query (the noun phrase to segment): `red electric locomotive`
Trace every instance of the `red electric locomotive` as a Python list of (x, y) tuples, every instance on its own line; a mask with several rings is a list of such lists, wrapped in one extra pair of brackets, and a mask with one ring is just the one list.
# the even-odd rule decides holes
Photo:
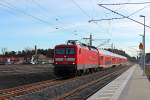
[(107, 68), (109, 67), (118, 65), (126, 62), (127, 60), (127, 58), (110, 52), (103, 50), (99, 50), (95, 47), (86, 45), (87, 44), (78, 43), (74, 40), (70, 40), (66, 43), (68, 44), (57, 45), (55, 48), (54, 59), (54, 66), (55, 64), (54, 71), (56, 75), (58, 75), (63, 76), (61, 75), (79, 74), (85, 73), (92, 72), (99, 69), (103, 68)]

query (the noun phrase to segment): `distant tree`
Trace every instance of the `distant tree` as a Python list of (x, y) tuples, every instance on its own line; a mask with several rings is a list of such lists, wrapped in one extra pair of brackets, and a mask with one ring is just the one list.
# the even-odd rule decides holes
[(47, 52), (46, 56), (50, 58), (53, 58), (54, 53), (54, 49), (48, 49)]
[(25, 50), (22, 50), (22, 56), (25, 56), (26, 54)]
[(7, 48), (2, 48), (1, 51), (4, 56), (7, 51)]
[(23, 49), (25, 50), (23, 51), (27, 52), (32, 51), (32, 48), (28, 47), (27, 47)]
[(16, 53), (15, 51), (11, 51), (10, 53), (9, 51), (9, 55), (13, 56), (17, 54)]
[(5, 55), (9, 55), (9, 51), (8, 53), (6, 50)]
[(22, 55), (22, 52), (20, 51), (17, 52), (18, 55)]
[[(13, 56), (17, 55), (26, 57), (35, 55), (35, 50), (31, 50), (33, 49), (27, 47), (26, 49), (25, 47), (25, 49), (21, 51), (16, 51), (18, 52), (14, 51), (10, 51), (10, 52), (4, 50), (2, 51), (5, 51), (5, 55), (9, 56)], [(44, 55), (49, 58), (53, 58), (54, 53), (54, 49), (37, 49), (37, 54), (41, 54)]]

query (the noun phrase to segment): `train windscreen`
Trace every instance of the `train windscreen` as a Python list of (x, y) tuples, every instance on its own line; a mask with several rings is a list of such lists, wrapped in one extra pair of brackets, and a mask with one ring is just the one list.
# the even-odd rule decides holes
[(75, 54), (75, 52), (74, 48), (66, 48), (66, 53), (67, 55), (71, 54)]
[(64, 55), (62, 54), (70, 55), (75, 54), (75, 49), (73, 48), (56, 48), (55, 50), (55, 54), (61, 54)]
[(65, 48), (58, 48), (56, 49), (55, 50), (55, 54), (65, 54)]

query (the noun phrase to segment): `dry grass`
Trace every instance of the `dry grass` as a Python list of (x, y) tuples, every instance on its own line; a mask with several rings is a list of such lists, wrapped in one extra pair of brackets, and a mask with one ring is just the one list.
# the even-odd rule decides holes
[(145, 71), (146, 74), (149, 80), (150, 80), (150, 66), (146, 66)]

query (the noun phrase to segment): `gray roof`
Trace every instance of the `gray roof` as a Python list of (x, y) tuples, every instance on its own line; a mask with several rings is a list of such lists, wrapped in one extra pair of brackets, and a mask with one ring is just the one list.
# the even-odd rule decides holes
[(115, 57), (124, 58), (125, 59), (127, 58), (118, 54), (113, 53), (109, 51), (101, 49), (100, 51), (102, 51), (104, 55), (109, 55)]

